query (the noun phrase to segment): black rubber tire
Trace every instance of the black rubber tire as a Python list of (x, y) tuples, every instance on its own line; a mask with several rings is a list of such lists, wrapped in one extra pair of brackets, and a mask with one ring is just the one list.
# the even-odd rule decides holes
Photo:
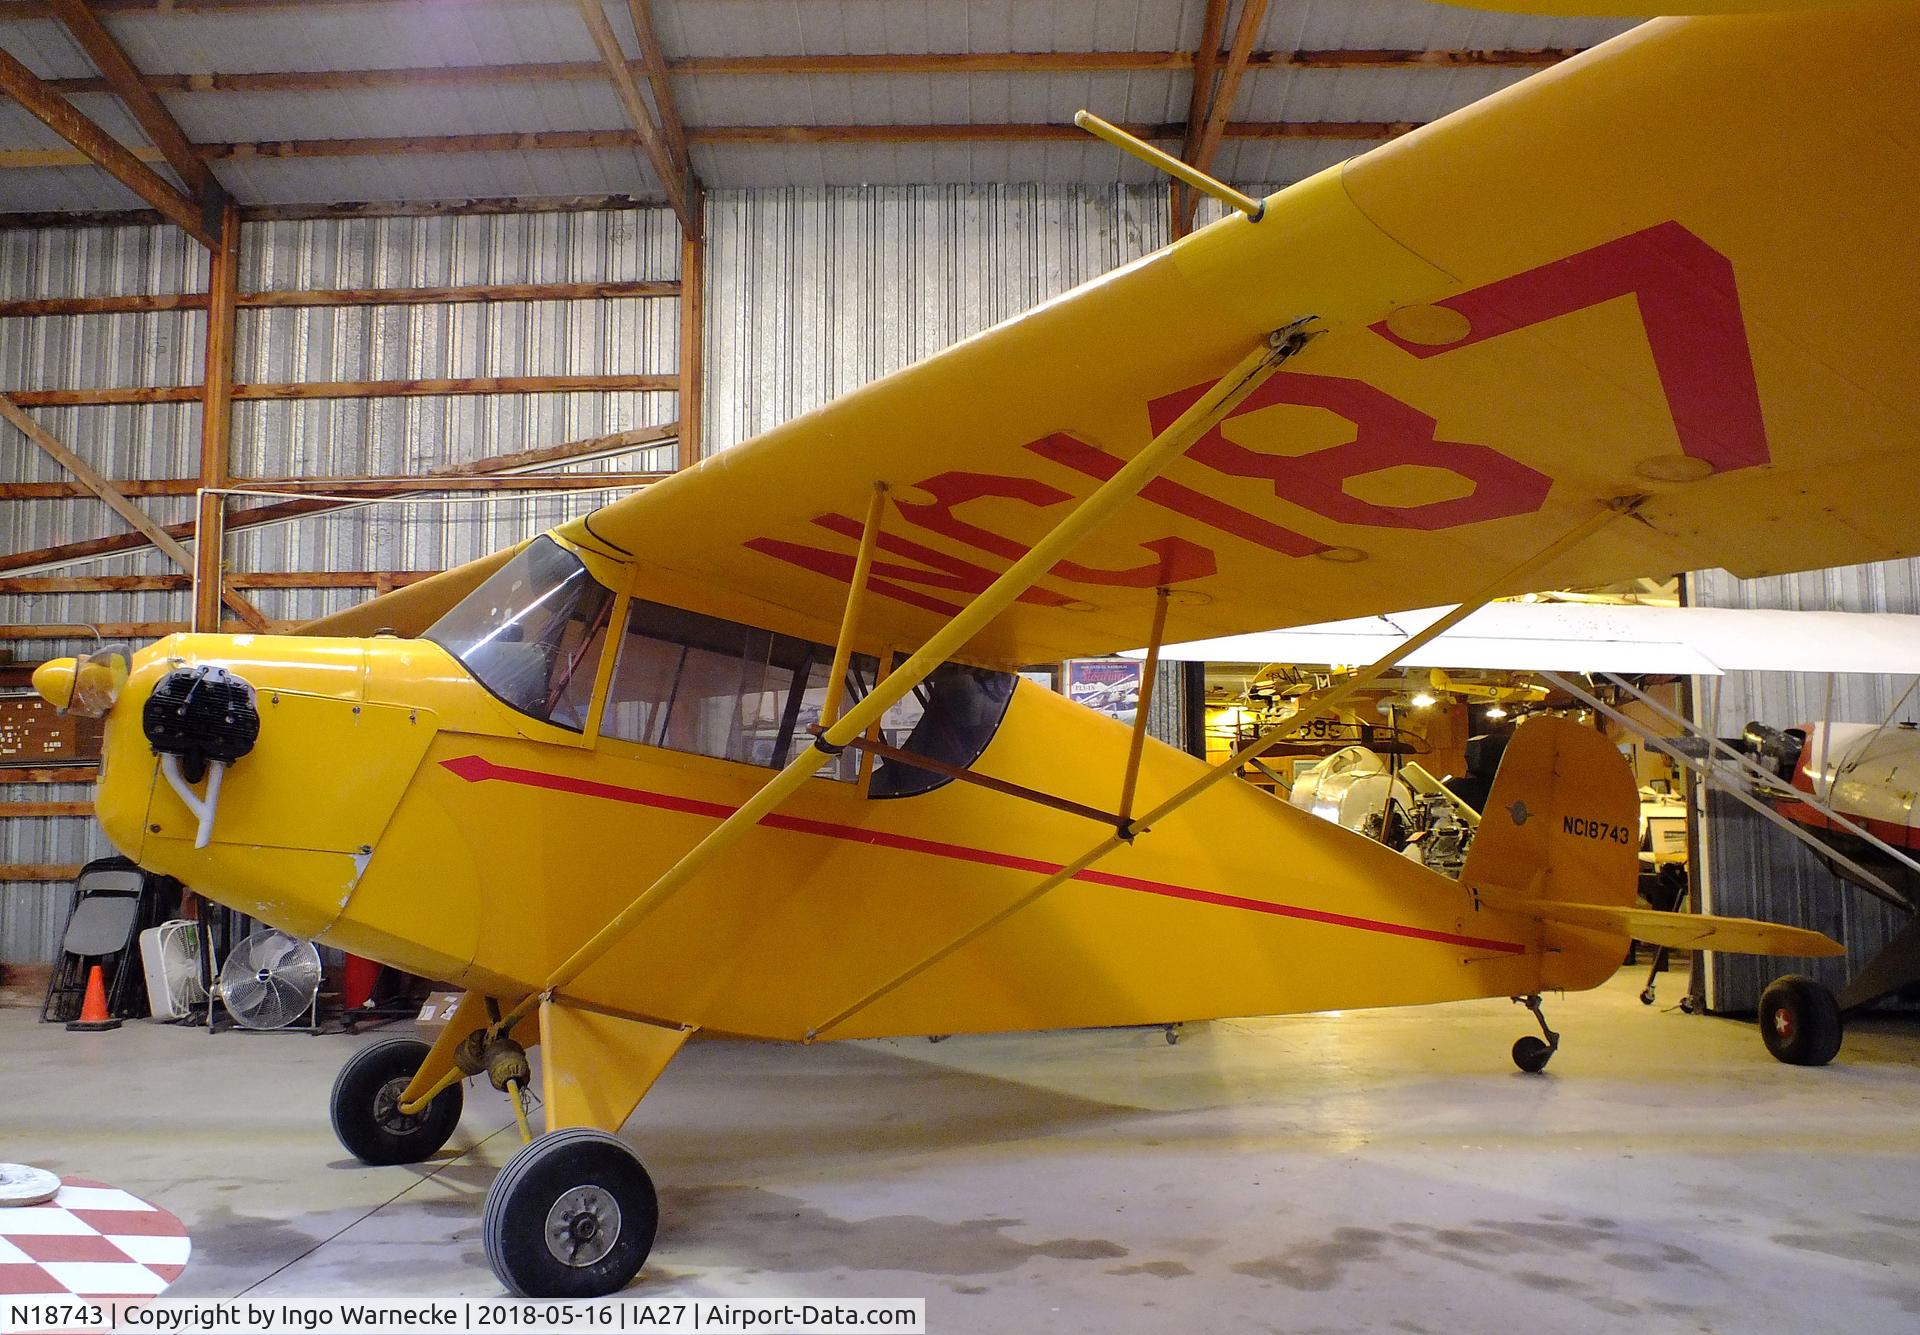
[[(620, 1291), (636, 1277), (651, 1251), (658, 1229), (658, 1200), (652, 1181), (635, 1153), (619, 1138), (595, 1129), (571, 1128), (542, 1135), (523, 1147), (505, 1166), (487, 1193), (483, 1217), (483, 1247), (495, 1275), (510, 1293), (522, 1298), (563, 1299), (598, 1297)], [(570, 1264), (549, 1244), (549, 1215), (567, 1192), (582, 1187), (596, 1187), (616, 1205), (617, 1234), (610, 1250), (585, 1264)]]
[(408, 1118), (391, 1109), (391, 1102), (419, 1068), (430, 1049), (426, 1043), (411, 1039), (388, 1039), (360, 1049), (340, 1068), (330, 1095), (330, 1110), (333, 1129), (342, 1146), (364, 1164), (380, 1166), (422, 1162), (442, 1148), (457, 1126), (463, 1107), (463, 1089), (458, 1081), (437, 1095), (421, 1114)]
[(1544, 1070), (1555, 1050), (1545, 1041), (1535, 1035), (1526, 1035), (1515, 1041), (1512, 1050), (1512, 1058), (1515, 1064), (1523, 1073), (1535, 1074)]
[(1759, 1006), (1759, 1025), (1766, 1048), (1780, 1062), (1803, 1066), (1821, 1066), (1830, 1063), (1840, 1050), (1843, 1036), (1843, 1023), (1838, 1003), (1832, 991), (1815, 979), (1801, 975), (1787, 975), (1773, 981), (1763, 993)]

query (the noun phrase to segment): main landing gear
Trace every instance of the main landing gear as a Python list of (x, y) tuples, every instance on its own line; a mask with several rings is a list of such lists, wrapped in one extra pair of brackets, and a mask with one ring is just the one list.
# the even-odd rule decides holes
[(1843, 1022), (1839, 1003), (1831, 990), (1813, 978), (1801, 975), (1786, 975), (1772, 982), (1761, 996), (1758, 1017), (1762, 1038), (1769, 1052), (1780, 1062), (1805, 1066), (1820, 1066), (1830, 1063), (1840, 1050), (1843, 1036)]
[[(483, 1216), (484, 1250), (496, 1277), (518, 1297), (566, 1299), (596, 1297), (619, 1291), (636, 1277), (653, 1248), (658, 1226), (658, 1200), (652, 1181), (636, 1155), (618, 1138), (600, 1130), (570, 1127), (530, 1139), (498, 1174), (487, 1193)], [(422, 1162), (439, 1150), (450, 1137), (462, 1113), (463, 1086), (456, 1078), (414, 1114), (401, 1112), (401, 1097), (430, 1052), (427, 1044), (411, 1039), (391, 1039), (362, 1048), (342, 1066), (331, 1096), (332, 1125), (343, 1146), (363, 1163), (380, 1166)], [(453, 1060), (463, 1075), (484, 1074), (517, 1101), (529, 1075), (525, 1051), (509, 1039), (479, 1036), (463, 1044)]]
[(330, 1095), (330, 1111), (333, 1128), (342, 1146), (363, 1163), (379, 1166), (422, 1162), (443, 1147), (460, 1119), (464, 1095), (458, 1082), (447, 1087), (419, 1112), (410, 1115), (400, 1111), (400, 1097), (430, 1050), (426, 1043), (411, 1039), (388, 1039), (360, 1049), (340, 1069)]
[(653, 1247), (658, 1225), (658, 1200), (652, 1181), (634, 1152), (615, 1136), (591, 1128), (572, 1128), (544, 1134), (525, 1145), (503, 1169), (487, 1193), (483, 1219), (484, 1250), (495, 1275), (510, 1292), (521, 1297), (570, 1299), (604, 1296), (624, 1288), (638, 1273)]
[(1545, 1036), (1544, 1040), (1530, 1035), (1523, 1036), (1514, 1043), (1512, 1050), (1513, 1061), (1522, 1072), (1533, 1074), (1542, 1072), (1559, 1046), (1561, 1036), (1550, 1028), (1545, 1019), (1539, 994), (1511, 998), (1515, 1003), (1523, 1005), (1532, 1013)]

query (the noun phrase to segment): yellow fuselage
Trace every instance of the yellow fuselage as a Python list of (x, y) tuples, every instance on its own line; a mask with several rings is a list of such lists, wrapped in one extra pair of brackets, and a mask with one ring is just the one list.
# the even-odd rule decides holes
[[(269, 923), (408, 970), (507, 998), (537, 990), (552, 969), (768, 778), (767, 768), (604, 738), (597, 731), (611, 666), (602, 664), (587, 728), (578, 734), (517, 713), (480, 686), (448, 651), (427, 640), (177, 635), (141, 650), (109, 719), (98, 812), (112, 841), (140, 864)], [(1594, 962), (1544, 953), (1537, 923), (1477, 908), (1461, 885), (1245, 785), (1228, 783), (835, 1029), (832, 1037), (1139, 1023), (1510, 995), (1599, 981)], [(952, 940), (1107, 834), (1099, 823), (957, 781), (915, 797), (874, 800), (861, 784), (819, 777), (567, 990), (582, 1001), (629, 1015), (747, 1035), (795, 1039)], [(194, 848), (195, 818), (163, 779), (140, 725), (141, 704), (172, 667), (223, 664), (257, 688), (260, 741), (228, 774), (208, 847)], [(1125, 727), (1022, 680), (977, 770), (1106, 811), (1115, 805), (1129, 737)], [(1139, 781), (1141, 810), (1192, 780), (1201, 761), (1149, 742)], [(597, 559), (594, 571), (617, 590), (632, 572)]]

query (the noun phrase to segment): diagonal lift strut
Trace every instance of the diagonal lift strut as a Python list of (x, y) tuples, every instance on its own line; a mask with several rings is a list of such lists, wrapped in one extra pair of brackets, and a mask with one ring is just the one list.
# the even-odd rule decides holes
[(1506, 571), (1470, 599), (1368, 667), (1306, 703), (1292, 715), (1269, 728), (1218, 766), (1214, 766), (1143, 816), (1127, 822), (1118, 831), (997, 910), (808, 1031), (807, 1041), (819, 1038), (1094, 865), (1241, 768), (1248, 759), (1260, 755), (1275, 742), (1327, 714), (1378, 679), (1404, 659), (1500, 595), (1514, 591), (1518, 585), (1619, 518), (1636, 511), (1645, 498), (1634, 496), (1612, 500), (1553, 542)]
[[(860, 737), (899, 700), (950, 658), (1091, 533), (1110, 518), (1204, 434), (1226, 417), (1314, 337), (1309, 316), (1271, 333), (1244, 356), (1205, 393), (1085, 499), (853, 707), (840, 715), (750, 798), (669, 867), (551, 972), (539, 989), (526, 995), (490, 1028), (507, 1033), (546, 999), (554, 997), (814, 776), (822, 764)], [(850, 653), (866, 582), (863, 578), (850, 589), (835, 660), (842, 663)], [(872, 496), (856, 574), (869, 571), (883, 498), (880, 487)], [(458, 1072), (401, 1108), (417, 1112)]]

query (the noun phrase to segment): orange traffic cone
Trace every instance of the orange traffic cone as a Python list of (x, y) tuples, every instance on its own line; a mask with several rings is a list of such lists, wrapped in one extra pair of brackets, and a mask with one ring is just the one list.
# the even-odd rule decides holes
[(123, 1022), (110, 1016), (106, 1002), (101, 965), (95, 964), (90, 969), (81, 1015), (77, 1020), (67, 1023), (66, 1028), (70, 1031), (83, 1031), (87, 1032), (117, 1029)]

